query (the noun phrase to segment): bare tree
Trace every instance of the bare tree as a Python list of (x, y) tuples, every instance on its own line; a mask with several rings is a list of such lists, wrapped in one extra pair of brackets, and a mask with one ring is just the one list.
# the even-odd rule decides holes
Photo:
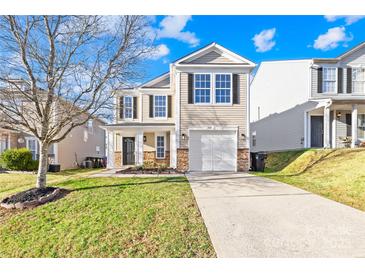
[(115, 16), (111, 17), (93, 16), (1, 16), (0, 24), (0, 124), (30, 133), (38, 139), (39, 145), (39, 164), (36, 187), (41, 188), (46, 187), (46, 180), (48, 149), (51, 144), (59, 142), (69, 134), (72, 129), (85, 123), (90, 119), (103, 113), (105, 109), (110, 109), (110, 103), (114, 90), (136, 78), (136, 68), (147, 54), (153, 50), (152, 41), (148, 32), (148, 19), (142, 16)]

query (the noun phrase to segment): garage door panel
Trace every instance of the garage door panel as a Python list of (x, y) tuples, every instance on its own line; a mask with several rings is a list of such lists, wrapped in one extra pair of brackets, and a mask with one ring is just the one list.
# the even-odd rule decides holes
[(236, 131), (218, 131), (191, 131), (189, 143), (189, 152), (190, 170), (195, 171), (232, 171), (236, 170)]

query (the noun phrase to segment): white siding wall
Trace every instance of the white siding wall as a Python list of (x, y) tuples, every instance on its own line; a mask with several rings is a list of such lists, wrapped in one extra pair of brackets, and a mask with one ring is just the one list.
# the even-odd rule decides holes
[[(310, 68), (311, 60), (296, 60), (298, 61), (268, 62), (263, 62), (260, 66), (251, 85), (250, 102), (250, 121), (253, 122), (275, 113), (279, 113), (294, 107), (296, 105), (304, 103), (308, 100), (310, 92)], [(258, 114), (258, 108), (260, 108), (260, 118)]]

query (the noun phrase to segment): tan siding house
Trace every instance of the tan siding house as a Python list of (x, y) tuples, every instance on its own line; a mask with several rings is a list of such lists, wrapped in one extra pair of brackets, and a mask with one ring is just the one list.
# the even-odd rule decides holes
[(136, 88), (117, 91), (116, 100), (116, 117), (114, 123), (106, 126), (107, 138), (108, 168), (116, 168), (131, 165), (166, 165), (182, 171), (247, 171), (249, 167), (249, 125), (248, 111), (249, 75), (255, 64), (244, 58), (213, 42), (207, 46), (184, 57), (170, 64), (170, 71)]

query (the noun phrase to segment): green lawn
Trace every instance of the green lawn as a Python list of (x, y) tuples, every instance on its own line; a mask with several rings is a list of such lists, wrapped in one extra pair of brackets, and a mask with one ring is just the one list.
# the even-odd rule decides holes
[(268, 155), (267, 164), (267, 170), (263, 173), (255, 172), (256, 175), (267, 177), (279, 181), (287, 183), (351, 206), (365, 211), (365, 149), (338, 149), (336, 150), (324, 149), (318, 150), (307, 150), (284, 152), (272, 153)]
[[(51, 184), (72, 190), (67, 196), (57, 201), (30, 210), (11, 212), (0, 209), (0, 257), (215, 257), (215, 253), (188, 183), (185, 177), (129, 178), (96, 178), (90, 179), (77, 177), (72, 179), (66, 177), (75, 175), (60, 174), (48, 177), (54, 182)], [(18, 191), (18, 186), (9, 191), (9, 185), (26, 184), (23, 178), (13, 178), (13, 183), (9, 183), (9, 175), (0, 174), (0, 191), (8, 193)]]

